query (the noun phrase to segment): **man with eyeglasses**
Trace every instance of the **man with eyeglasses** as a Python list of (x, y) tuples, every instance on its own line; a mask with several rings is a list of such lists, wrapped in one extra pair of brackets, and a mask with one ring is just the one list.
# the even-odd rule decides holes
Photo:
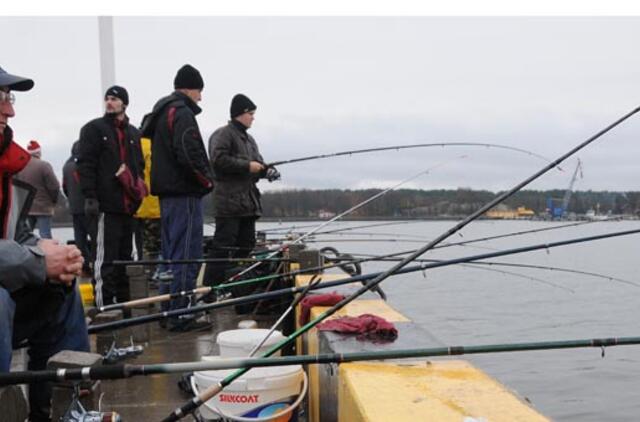
[[(79, 250), (73, 245), (62, 245), (52, 239), (39, 239), (30, 232), (25, 220), (26, 209), (34, 194), (33, 187), (13, 179), (14, 175), (27, 165), (30, 159), (29, 153), (13, 141), (13, 133), (7, 122), (15, 115), (15, 97), (12, 91), (29, 91), (34, 85), (33, 80), (8, 73), (0, 67), (0, 372), (9, 372), (13, 347), (29, 346), (29, 370), (45, 370), (48, 359), (61, 350), (89, 351), (88, 337), (81, 300), (74, 281), (82, 269), (83, 259)], [(49, 421), (51, 389), (47, 383), (34, 383), (29, 386), (30, 422)]]

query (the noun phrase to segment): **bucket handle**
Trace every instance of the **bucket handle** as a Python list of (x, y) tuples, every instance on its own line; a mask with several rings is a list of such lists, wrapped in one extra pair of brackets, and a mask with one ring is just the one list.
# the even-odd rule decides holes
[[(224, 418), (232, 421), (245, 422), (267, 422), (281, 417), (298, 407), (306, 395), (308, 388), (308, 377), (305, 371), (303, 369), (303, 384), (298, 398), (289, 406), (283, 410), (273, 415), (262, 417), (250, 418), (239, 416), (226, 414), (220, 409), (214, 405), (209, 405), (206, 401), (202, 404)], [(191, 376), (191, 386), (195, 394), (199, 394), (195, 381), (195, 377)]]

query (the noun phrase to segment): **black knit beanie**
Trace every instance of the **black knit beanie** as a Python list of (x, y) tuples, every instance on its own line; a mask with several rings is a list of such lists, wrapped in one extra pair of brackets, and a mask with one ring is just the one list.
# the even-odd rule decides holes
[(230, 108), (230, 113), (232, 119), (242, 114), (256, 110), (257, 106), (246, 96), (242, 94), (237, 94), (233, 97)]
[(124, 105), (128, 105), (129, 103), (129, 98), (127, 90), (123, 87), (115, 85), (114, 85), (107, 90), (104, 97), (106, 101), (107, 96), (112, 96), (118, 98), (122, 101)]
[(188, 64), (186, 64), (180, 68), (177, 73), (174, 80), (174, 89), (193, 89), (202, 90), (204, 87), (204, 82), (202, 77), (199, 71), (195, 68)]

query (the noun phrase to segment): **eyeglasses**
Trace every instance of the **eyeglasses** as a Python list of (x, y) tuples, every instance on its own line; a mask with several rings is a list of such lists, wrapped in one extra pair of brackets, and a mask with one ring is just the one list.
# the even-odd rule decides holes
[(15, 95), (11, 92), (0, 91), (0, 103), (8, 102), (9, 103), (13, 105), (15, 102)]

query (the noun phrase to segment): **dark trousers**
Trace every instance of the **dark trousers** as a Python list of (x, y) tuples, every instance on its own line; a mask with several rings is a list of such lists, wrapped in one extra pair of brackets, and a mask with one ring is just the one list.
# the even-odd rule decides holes
[[(162, 258), (172, 260), (201, 259), (203, 248), (203, 204), (201, 198), (185, 196), (183, 197), (160, 197), (161, 216), (162, 250)], [(170, 266), (174, 277), (169, 288), (171, 293), (177, 293), (181, 291), (194, 289), (199, 268), (199, 264), (174, 264)], [(170, 309), (177, 309), (186, 307), (189, 303), (188, 297), (171, 300)], [(166, 286), (159, 285), (160, 294), (166, 293)]]
[(94, 266), (95, 300), (97, 306), (103, 306), (109, 304), (125, 302), (130, 299), (129, 282), (125, 267), (121, 265), (115, 266), (110, 264), (113, 260), (131, 260), (132, 256), (133, 217), (125, 214), (119, 214), (101, 213), (98, 220), (96, 243), (96, 258)]
[[(208, 256), (212, 258), (244, 258), (249, 256), (254, 247), (256, 242), (255, 233), (255, 224), (257, 217), (251, 216), (249, 217), (217, 217), (215, 220), (215, 232), (213, 242), (213, 250)], [(215, 262), (207, 266), (207, 271), (205, 275), (205, 284), (211, 286), (217, 285), (226, 281), (226, 272), (236, 264), (232, 262)]]
[[(51, 308), (50, 297), (42, 294), (41, 302), (36, 303), (35, 309), (21, 309), (20, 301), (16, 302), (5, 289), (0, 288), (0, 372), (9, 372), (13, 347), (18, 347), (24, 340), (28, 340), (29, 370), (45, 370), (48, 359), (56, 353), (62, 350), (71, 350), (89, 352), (89, 344), (83, 309), (79, 293), (75, 288), (67, 293), (58, 305), (50, 312), (44, 310)], [(41, 382), (29, 385), (30, 420), (34, 422), (49, 421), (49, 413), (51, 394), (51, 384)], [(27, 318), (17, 316), (27, 314)]]
[(89, 265), (94, 259), (94, 255), (92, 251), (94, 251), (93, 241), (90, 237), (90, 232), (86, 216), (83, 214), (72, 214), (73, 221), (74, 239), (76, 245), (81, 252), (85, 262), (83, 268), (87, 273), (91, 265)]

